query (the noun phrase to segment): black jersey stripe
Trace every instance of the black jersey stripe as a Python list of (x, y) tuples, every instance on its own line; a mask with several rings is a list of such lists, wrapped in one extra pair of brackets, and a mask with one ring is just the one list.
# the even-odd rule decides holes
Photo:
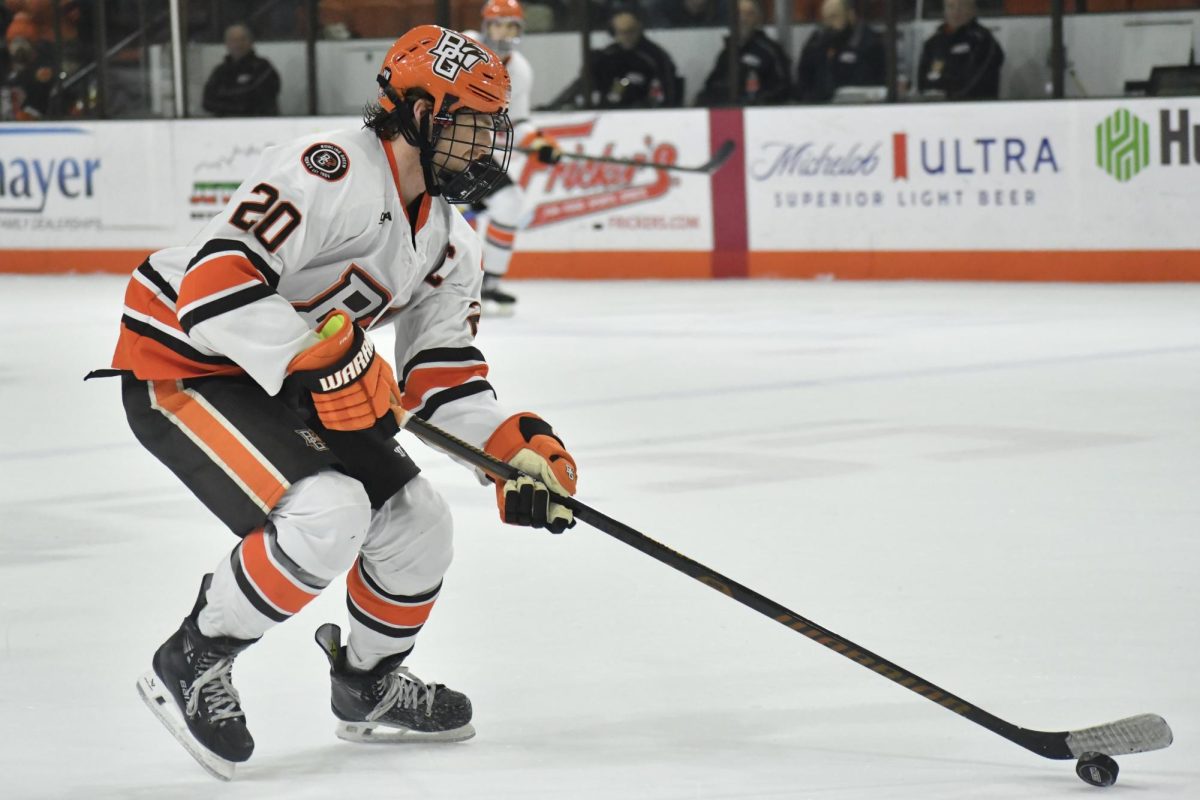
[(149, 260), (147, 259), (138, 267), (136, 271), (148, 280), (165, 296), (172, 302), (177, 302), (178, 298), (176, 293), (169, 283), (158, 271), (154, 269)]
[(190, 332), (195, 325), (220, 315), (276, 294), (275, 290), (266, 284), (256, 283), (256, 284), (194, 307), (178, 319), (185, 332)]
[(168, 334), (142, 321), (136, 319), (126, 314), (121, 319), (123, 325), (135, 334), (150, 339), (184, 357), (192, 361), (207, 365), (220, 366), (230, 366), (236, 363), (225, 357), (205, 354), (175, 337)]
[(375, 618), (357, 606), (347, 593), (347, 607), (350, 614), (353, 618), (365, 626), (376, 632), (392, 638), (400, 638), (413, 637), (422, 629), (422, 625), (410, 627), (393, 626), (385, 623)]
[(425, 401), (423, 406), (415, 413), (419, 418), (428, 421), (437, 410), (448, 403), (476, 394), (489, 391), (496, 397), (495, 390), (487, 380), (473, 380), (466, 383), (444, 389), (433, 394)]
[(368, 573), (360, 560), (358, 564), (359, 574), (370, 589), (380, 596), (397, 603), (414, 604), (421, 604), (429, 602), (437, 597), (442, 587), (441, 581), (434, 589), (422, 594), (409, 596), (389, 593), (382, 588)]
[(200, 261), (209, 256), (224, 252), (236, 252), (246, 257), (272, 288), (278, 287), (280, 277), (259, 254), (252, 250), (243, 242), (231, 239), (211, 239), (204, 244), (193, 258), (187, 264), (188, 271)]
[(480, 350), (474, 347), (440, 347), (423, 350), (412, 357), (405, 365), (402, 371), (401, 384), (406, 380), (412, 370), (423, 364), (432, 363), (465, 361), (485, 361), (484, 356)]
[(311, 593), (320, 593), (331, 581), (319, 578), (301, 567), (285, 552), (279, 544), (273, 525), (269, 525), (264, 532), (264, 542), (268, 551), (273, 559), (288, 573), (307, 587)]

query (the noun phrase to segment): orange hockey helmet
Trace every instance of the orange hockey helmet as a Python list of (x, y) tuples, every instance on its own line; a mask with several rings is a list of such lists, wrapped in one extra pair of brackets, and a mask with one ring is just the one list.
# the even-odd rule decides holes
[[(524, 32), (525, 22), (523, 10), (518, 0), (487, 0), (482, 10), (481, 36), (485, 44), (506, 59), (518, 44)], [(497, 35), (495, 29), (500, 27), (499, 23), (510, 23), (516, 27), (516, 34), (505, 37)]]
[[(497, 54), (462, 34), (436, 25), (421, 25), (403, 34), (389, 49), (376, 80), (380, 87), (379, 105), (408, 143), (419, 149), (428, 192), (442, 195), (451, 203), (472, 203), (482, 198), (504, 176), (512, 151), (512, 127), (507, 112), (511, 87), (507, 71)], [(412, 105), (423, 98), (432, 104), (432, 110), (418, 121)]]

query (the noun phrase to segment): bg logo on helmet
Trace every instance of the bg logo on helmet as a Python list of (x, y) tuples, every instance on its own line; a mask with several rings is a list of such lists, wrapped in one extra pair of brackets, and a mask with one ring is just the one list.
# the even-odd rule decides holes
[(480, 47), (463, 36), (452, 31), (444, 30), (435, 48), (429, 50), (431, 54), (437, 57), (432, 66), (434, 73), (453, 82), (461, 70), (471, 71), (477, 64), (488, 61), (488, 56)]

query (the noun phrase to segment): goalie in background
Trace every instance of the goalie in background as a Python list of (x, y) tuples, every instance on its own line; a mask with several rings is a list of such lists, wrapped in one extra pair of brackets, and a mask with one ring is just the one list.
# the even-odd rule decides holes
[[(465, 31), (467, 35), (483, 43), (498, 55), (507, 69), (512, 83), (510, 110), (513, 138), (519, 147), (538, 150), (532, 157), (548, 164), (558, 163), (560, 152), (558, 143), (538, 130), (531, 121), (533, 72), (528, 60), (517, 50), (524, 28), (524, 12), (518, 0), (488, 0), (482, 10), (481, 32)], [(485, 316), (510, 316), (515, 312), (517, 297), (501, 288), (501, 280), (507, 274), (519, 230), (527, 224), (524, 191), (506, 174), (482, 199), (471, 205), (475, 215), (475, 225), (482, 238), (484, 279), (482, 292), (483, 312)], [(519, 172), (524, 159), (518, 154), (509, 170)]]

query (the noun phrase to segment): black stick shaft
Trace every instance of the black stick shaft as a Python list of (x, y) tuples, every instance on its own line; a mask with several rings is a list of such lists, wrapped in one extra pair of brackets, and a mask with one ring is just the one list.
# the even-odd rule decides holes
[[(921, 696), (1033, 752), (1048, 758), (1069, 759), (1074, 757), (1066, 743), (1066, 732), (1052, 733), (1021, 728), (975, 706), (949, 691), (827, 629), (778, 603), (571, 497), (554, 496), (554, 501), (571, 509), (577, 519), (727, 596)], [(518, 470), (427, 422), (394, 407), (399, 423), (427, 443), (501, 480), (513, 480), (521, 474)]]
[[(718, 149), (709, 162), (698, 166), (691, 166), (661, 163), (635, 159), (629, 159), (612, 156), (591, 155), (582, 153), (560, 152), (560, 158), (615, 164), (625, 166), (637, 166), (669, 171), (693, 173), (711, 174), (721, 167), (729, 158), (735, 147), (733, 141), (727, 141)], [(538, 148), (517, 147), (516, 150), (527, 155), (538, 155)]]

